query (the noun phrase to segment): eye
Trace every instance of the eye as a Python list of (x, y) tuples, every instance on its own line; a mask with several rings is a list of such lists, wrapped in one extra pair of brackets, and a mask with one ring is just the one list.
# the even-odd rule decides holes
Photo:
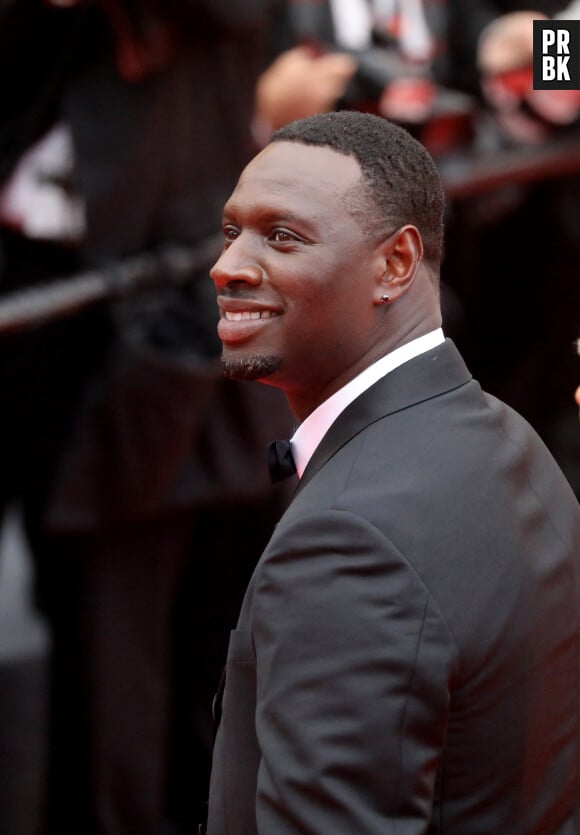
[(224, 236), (224, 240), (226, 245), (230, 243), (236, 239), (239, 235), (239, 230), (234, 226), (230, 224), (225, 225), (223, 230)]
[(276, 243), (281, 244), (293, 243), (301, 239), (295, 234), (285, 229), (277, 228), (273, 229), (270, 235), (270, 239)]

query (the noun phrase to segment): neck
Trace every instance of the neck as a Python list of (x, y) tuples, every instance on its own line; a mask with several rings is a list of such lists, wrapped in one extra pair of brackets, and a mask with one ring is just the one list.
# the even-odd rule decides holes
[(303, 422), (316, 408), (354, 379), (366, 369), (385, 356), (406, 344), (442, 326), (440, 317), (427, 324), (424, 319), (419, 327), (406, 329), (404, 334), (397, 339), (390, 338), (379, 343), (355, 364), (345, 371), (318, 385), (304, 381), (295, 386), (281, 385), (293, 413), (299, 422)]

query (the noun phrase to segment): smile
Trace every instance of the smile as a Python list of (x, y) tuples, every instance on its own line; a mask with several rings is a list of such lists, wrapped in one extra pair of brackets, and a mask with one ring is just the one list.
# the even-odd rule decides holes
[(271, 309), (251, 310), (226, 310), (222, 308), (217, 330), (219, 337), (224, 344), (231, 345), (255, 338), (265, 327), (273, 327), (272, 322), (282, 317), (282, 312)]
[(224, 318), (229, 321), (234, 321), (255, 320), (272, 318), (280, 314), (270, 310), (264, 310), (262, 311), (242, 311), (238, 312), (224, 311)]

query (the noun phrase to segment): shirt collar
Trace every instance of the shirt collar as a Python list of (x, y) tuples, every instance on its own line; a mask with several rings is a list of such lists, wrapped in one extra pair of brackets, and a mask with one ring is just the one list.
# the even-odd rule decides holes
[(382, 357), (363, 371), (316, 408), (299, 426), (291, 439), (292, 451), (300, 479), (310, 459), (323, 437), (340, 413), (361, 394), (376, 382), (397, 367), (419, 355), (441, 344), (445, 339), (442, 328), (438, 328), (403, 345)]

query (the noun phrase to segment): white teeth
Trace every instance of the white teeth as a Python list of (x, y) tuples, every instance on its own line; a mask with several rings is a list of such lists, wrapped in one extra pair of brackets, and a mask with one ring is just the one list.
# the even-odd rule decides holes
[(256, 311), (230, 312), (226, 311), (225, 316), (226, 320), (232, 321), (253, 320), (270, 318), (276, 315), (273, 311), (265, 310), (263, 311)]

